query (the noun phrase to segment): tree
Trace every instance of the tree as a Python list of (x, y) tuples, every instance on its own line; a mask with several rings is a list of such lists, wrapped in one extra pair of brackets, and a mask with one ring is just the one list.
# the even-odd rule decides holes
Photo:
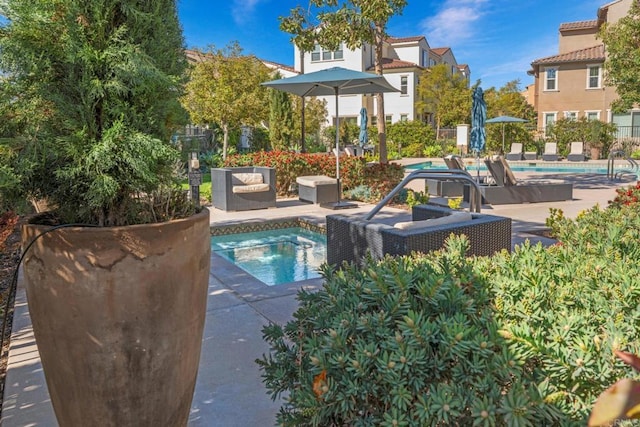
[[(269, 127), (269, 136), (272, 148), (280, 150), (290, 149), (293, 130), (293, 121), (291, 103), (289, 94), (280, 90), (270, 89), (269, 92), (270, 104)], [(276, 73), (275, 79), (281, 78), (280, 74)]]
[(503, 87), (496, 89), (492, 87), (484, 91), (484, 95), (487, 106), (487, 117), (510, 116), (528, 120), (528, 123), (509, 123), (490, 125), (486, 126), (487, 136), (487, 148), (498, 151), (502, 149), (502, 132), (504, 131), (506, 141), (511, 142), (519, 142), (525, 144), (525, 148), (530, 149), (541, 150), (535, 143), (542, 143), (534, 141), (532, 134), (526, 128), (533, 126), (535, 129), (536, 115), (535, 111), (522, 94), (519, 87), (520, 81), (517, 79), (506, 83)]
[(604, 64), (606, 84), (615, 88), (619, 97), (611, 104), (614, 112), (621, 113), (630, 109), (635, 105), (640, 103), (640, 69), (638, 65), (640, 61), (640, 46), (638, 42), (640, 38), (640, 4), (634, 0), (631, 4), (628, 14), (614, 24), (606, 23), (601, 29), (599, 35), (605, 45), (607, 57)]
[(195, 64), (189, 72), (189, 80), (185, 87), (185, 95), (181, 98), (185, 109), (189, 112), (192, 122), (201, 124), (210, 123), (217, 123), (223, 131), (223, 159), (227, 157), (230, 130), (238, 129), (242, 126), (255, 126), (267, 120), (269, 112), (268, 91), (261, 83), (271, 79), (270, 71), (263, 63), (253, 56), (243, 56), (241, 47), (236, 42), (231, 44), (225, 49), (216, 49), (212, 47), (203, 55), (205, 59)]
[[(305, 100), (304, 105), (304, 113), (305, 117), (304, 124), (305, 131), (304, 134), (306, 139), (305, 144), (312, 136), (316, 137), (316, 146), (319, 138), (319, 132), (322, 126), (326, 121), (327, 113), (326, 100), (321, 100), (315, 97), (312, 97)], [(302, 109), (302, 102), (303, 98), (295, 95), (291, 95), (293, 110), (293, 140), (301, 140), (302, 136), (301, 126), (303, 122), (301, 117)]]
[(468, 121), (471, 108), (471, 93), (467, 85), (466, 79), (460, 74), (453, 74), (447, 64), (438, 64), (428, 69), (424, 70), (418, 84), (417, 90), (418, 100), (416, 104), (418, 111), (434, 113), (436, 128), (436, 135), (439, 135), (440, 126), (451, 126)]
[[(292, 42), (303, 51), (312, 51), (317, 43), (325, 49), (336, 50), (341, 43), (345, 44), (347, 48), (352, 49), (360, 47), (365, 43), (373, 44), (375, 52), (375, 72), (379, 75), (383, 75), (383, 45), (388, 35), (386, 31), (387, 24), (391, 17), (401, 14), (407, 3), (407, 0), (348, 0), (340, 3), (336, 0), (310, 0), (310, 7), (315, 6), (317, 13), (317, 22), (310, 22), (309, 14), (299, 6), (292, 10), (289, 17), (281, 18), (280, 29), (293, 35)], [(379, 152), (379, 161), (387, 164), (386, 129), (383, 93), (378, 93), (376, 97)]]
[(144, 209), (140, 194), (150, 194), (162, 185), (171, 183), (174, 163), (179, 154), (169, 144), (169, 137), (185, 115), (178, 102), (186, 63), (181, 27), (178, 20), (175, 0), (144, 2), (133, 0), (104, 0), (100, 2), (73, 0), (53, 0), (45, 2), (26, 0), (8, 0), (1, 3), (0, 60), (0, 108), (2, 132), (8, 142), (3, 151), (12, 151), (14, 163), (1, 165), (3, 175), (14, 180), (10, 191), (3, 191), (3, 197), (45, 197), (56, 206), (63, 221), (95, 223), (101, 225), (120, 225), (141, 221), (138, 210)]

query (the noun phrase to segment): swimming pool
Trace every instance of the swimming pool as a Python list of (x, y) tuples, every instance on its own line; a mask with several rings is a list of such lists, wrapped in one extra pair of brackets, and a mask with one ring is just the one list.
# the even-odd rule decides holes
[[(568, 173), (588, 173), (607, 174), (607, 167), (599, 163), (592, 166), (586, 166), (583, 164), (575, 165), (567, 165), (557, 166), (553, 165), (532, 163), (528, 165), (510, 163), (510, 166), (513, 171), (524, 172)], [(430, 161), (427, 161), (414, 164), (406, 165), (405, 168), (408, 171), (423, 169), (447, 169), (446, 164)], [(472, 164), (469, 160), (465, 164), (467, 171), (474, 171), (478, 170), (477, 162), (474, 159)], [(487, 171), (486, 166), (481, 162), (479, 169), (481, 171)], [(624, 165), (616, 165), (616, 170), (620, 167), (622, 170)]]
[(291, 227), (271, 230), (212, 236), (211, 241), (211, 250), (266, 284), (271, 286), (321, 277), (318, 269), (326, 259), (326, 235), (299, 227)]

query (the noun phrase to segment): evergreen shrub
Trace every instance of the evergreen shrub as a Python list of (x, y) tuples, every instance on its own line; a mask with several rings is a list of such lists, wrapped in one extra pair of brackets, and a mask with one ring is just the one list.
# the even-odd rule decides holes
[(509, 348), (494, 317), (489, 283), (476, 268), (473, 259), (465, 259), (468, 241), (465, 236), (451, 239), (444, 251), (426, 256), (387, 258), (377, 264), (369, 260), (363, 268), (345, 265), (342, 270), (322, 269), (326, 280), (323, 290), (314, 293), (301, 291), (298, 296), (300, 307), (286, 326), (272, 324), (262, 330), (274, 352), (257, 361), (263, 371), (264, 381), (272, 397), (287, 396), (277, 419), (284, 426), (329, 426), (530, 425), (547, 425), (556, 415), (542, 399), (537, 388), (532, 386), (525, 368), (527, 361)]

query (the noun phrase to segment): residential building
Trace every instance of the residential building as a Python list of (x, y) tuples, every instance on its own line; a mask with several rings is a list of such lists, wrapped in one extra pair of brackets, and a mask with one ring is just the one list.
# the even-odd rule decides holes
[(631, 134), (623, 135), (633, 127), (640, 126), (640, 110), (633, 110), (623, 114), (612, 114), (611, 104), (617, 97), (615, 87), (605, 86), (603, 78), (603, 66), (606, 58), (605, 45), (596, 37), (603, 24), (616, 22), (627, 14), (633, 0), (614, 0), (600, 7), (597, 11), (597, 17), (593, 20), (563, 23), (559, 28), (558, 54), (534, 60), (529, 74), (534, 76), (533, 97), (528, 97), (538, 114), (538, 127), (544, 131), (548, 126), (561, 118), (577, 119), (582, 117), (615, 123), (619, 126), (620, 136), (631, 136)]
[[(469, 82), (471, 69), (465, 64), (458, 64), (452, 51), (449, 47), (431, 48), (424, 36), (398, 38), (394, 37), (388, 38), (383, 47), (383, 74), (390, 84), (401, 91), (394, 93), (384, 93), (386, 121), (390, 123), (399, 121), (420, 120), (431, 123), (431, 114), (420, 115), (415, 106), (419, 78), (424, 70), (434, 65), (444, 63), (450, 65), (452, 72), (463, 74)], [(307, 73), (338, 66), (344, 68), (367, 72), (375, 72), (375, 47), (365, 43), (362, 47), (351, 50), (343, 46), (334, 51), (327, 51), (317, 44), (314, 51), (301, 54), (297, 47), (294, 47), (295, 55), (294, 69)], [(375, 126), (377, 118), (375, 95), (367, 94), (365, 95), (341, 95), (339, 101), (340, 120), (356, 123), (362, 106), (367, 109), (370, 124)], [(325, 97), (327, 101), (328, 118), (327, 125), (335, 124), (335, 101)]]

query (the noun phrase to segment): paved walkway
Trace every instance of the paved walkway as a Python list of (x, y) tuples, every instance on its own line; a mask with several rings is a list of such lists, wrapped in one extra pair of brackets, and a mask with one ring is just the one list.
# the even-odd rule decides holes
[[(240, 427), (273, 425), (279, 404), (269, 398), (261, 381), (260, 372), (254, 361), (269, 350), (261, 335), (261, 328), (271, 322), (286, 323), (298, 305), (294, 296), (300, 287), (316, 288), (320, 286), (321, 278), (300, 284), (269, 287), (214, 254), (212, 259), (207, 312), (200, 367), (189, 423), (190, 427), (201, 426)], [(36, 345), (33, 336), (24, 288), (19, 286), (16, 298), (14, 319), (2, 414), (2, 426), (57, 426), (49, 398)], [(554, 174), (543, 177), (568, 179), (574, 182), (574, 200), (563, 202), (493, 206), (484, 206), (482, 211), (513, 218), (513, 243), (518, 244), (526, 239), (551, 243), (549, 239), (527, 233), (545, 228), (544, 223), (551, 207), (561, 208), (569, 218), (597, 204), (604, 206), (615, 194), (614, 189), (630, 182), (608, 182), (604, 175), (573, 174), (569, 175)], [(284, 217), (302, 217), (323, 222), (325, 215), (337, 212), (292, 200), (279, 200), (275, 209), (230, 213), (211, 209), (211, 225)], [(378, 214), (381, 218), (408, 217), (407, 211), (385, 208)], [(359, 204), (358, 208), (339, 212), (351, 215), (363, 214), (370, 211), (371, 205)], [(527, 179), (533, 175), (517, 173), (518, 179)]]

